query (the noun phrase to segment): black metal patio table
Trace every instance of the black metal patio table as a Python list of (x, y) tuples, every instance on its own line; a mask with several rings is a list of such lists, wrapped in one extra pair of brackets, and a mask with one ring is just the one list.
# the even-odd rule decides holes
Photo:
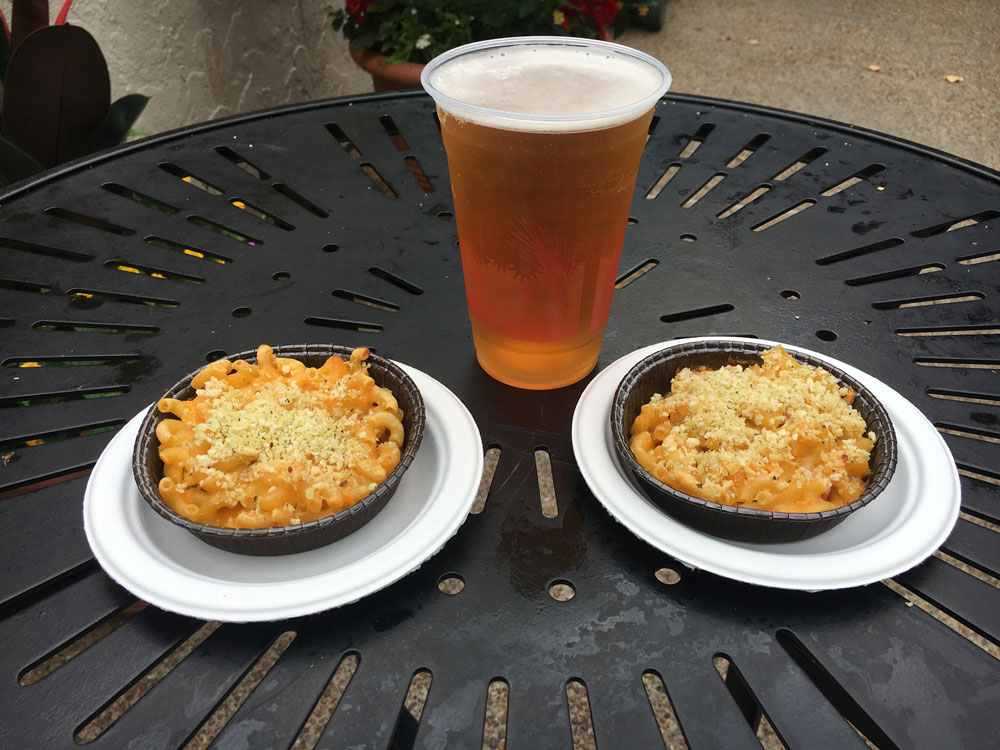
[[(241, 116), (154, 137), (54, 170), (0, 196), (0, 644), (0, 746), (11, 748), (176, 748), (199, 735), (223, 749), (292, 747), (342, 661), (358, 664), (316, 747), (480, 747), (490, 683), (507, 686), (506, 743), (511, 748), (571, 747), (567, 684), (585, 692), (597, 748), (663, 747), (644, 681), (661, 681), (690, 748), (759, 748), (753, 729), (763, 713), (787, 748), (865, 747), (892, 748), (984, 748), (1000, 746), (1000, 665), (995, 657), (897, 593), (911, 591), (987, 642), (1000, 641), (1000, 549), (995, 524), (1000, 523), (1000, 174), (901, 140), (801, 115), (681, 94), (660, 101), (640, 169), (612, 313), (598, 370), (641, 346), (684, 336), (737, 334), (796, 343), (861, 367), (912, 400), (944, 435), (961, 473), (963, 515), (939, 554), (887, 584), (814, 594), (767, 589), (688, 569), (618, 525), (588, 490), (575, 463), (568, 428), (585, 382), (552, 392), (517, 391), (492, 380), (477, 367), (467, 320), (446, 163), (432, 102), (420, 93), (353, 97)], [(292, 621), (215, 626), (139, 604), (96, 566), (84, 535), (80, 510), (88, 473), (114, 432), (182, 374), (220, 355), (263, 343), (364, 344), (437, 377), (468, 406), (496, 463), (475, 511), (439, 553), (397, 583), (354, 604)], [(152, 681), (148, 675), (186, 641), (191, 653), (100, 733), (87, 727), (117, 698)], [(416, 672), (430, 672), (430, 689), (417, 726), (400, 709)], [(268, 673), (234, 712), (227, 696), (267, 653)], [(39, 678), (38, 666), (96, 627), (106, 634)], [(457, 595), (438, 589), (445, 578), (465, 583)], [(220, 729), (212, 715), (228, 706), (230, 718)]]

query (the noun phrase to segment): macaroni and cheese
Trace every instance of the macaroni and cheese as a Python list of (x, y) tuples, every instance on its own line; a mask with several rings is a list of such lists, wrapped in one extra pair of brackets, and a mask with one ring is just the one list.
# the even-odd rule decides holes
[(855, 392), (841, 385), (828, 371), (796, 362), (781, 346), (763, 352), (763, 365), (730, 365), (715, 370), (683, 368), (673, 377), (668, 395), (655, 394), (642, 408), (631, 429), (631, 449), (640, 465), (660, 481), (689, 495), (722, 504), (783, 512), (809, 513), (837, 508), (855, 501), (864, 491), (874, 439), (861, 415), (851, 405)]
[(209, 364), (191, 379), (197, 395), (190, 400), (160, 399), (157, 410), (177, 418), (162, 420), (155, 429), (165, 473), (158, 486), (161, 497), (174, 511), (191, 520), (208, 525), (241, 528), (259, 528), (305, 523), (345, 510), (372, 492), (398, 464), (404, 439), (401, 410), (391, 392), (375, 384), (367, 371), (368, 348), (354, 349), (348, 363), (333, 355), (318, 369), (294, 359), (276, 357), (271, 347), (260, 345), (256, 363), (222, 360)]

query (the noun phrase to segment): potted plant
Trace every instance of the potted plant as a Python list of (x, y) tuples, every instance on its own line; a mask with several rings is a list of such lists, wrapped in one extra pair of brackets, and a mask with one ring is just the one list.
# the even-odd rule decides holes
[(345, 6), (328, 13), (335, 31), (343, 31), (355, 62), (372, 75), (376, 91), (420, 87), (419, 78), (423, 65), (442, 52), (465, 43), (494, 38), (528, 35), (560, 35), (606, 39), (620, 35), (632, 21), (656, 16), (656, 0), (468, 0), (458, 3), (448, 0), (345, 0)]
[(0, 109), (0, 185), (5, 186), (56, 165), (121, 143), (149, 100), (147, 96), (137, 94), (126, 95), (112, 102), (108, 67), (98, 44), (86, 30), (66, 23), (72, 0), (64, 0), (53, 24), (49, 24), (48, 0), (13, 0), (11, 25), (0, 10), (0, 80), (2, 84), (2, 105)]

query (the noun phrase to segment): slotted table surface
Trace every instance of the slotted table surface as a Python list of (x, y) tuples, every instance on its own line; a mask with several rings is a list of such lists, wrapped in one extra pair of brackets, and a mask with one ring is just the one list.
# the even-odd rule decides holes
[[(411, 676), (429, 670), (432, 684), (414, 741), (417, 748), (479, 748), (490, 681), (508, 684), (507, 747), (571, 747), (567, 681), (585, 684), (598, 748), (663, 746), (642, 678), (661, 678), (690, 748), (759, 748), (750, 721), (761, 709), (788, 748), (865, 747), (852, 725), (879, 748), (983, 748), (1000, 746), (1000, 666), (994, 657), (882, 584), (812, 595), (753, 587), (687, 569), (618, 525), (588, 491), (574, 460), (568, 427), (585, 382), (553, 392), (521, 392), (492, 381), (476, 365), (467, 318), (445, 156), (431, 100), (420, 93), (339, 99), (244, 116), (151, 138), (45, 175), (0, 197), (0, 644), (0, 747), (73, 748), (75, 734), (204, 623), (149, 607), (37, 682), (21, 685), (28, 670), (135, 601), (94, 563), (83, 533), (81, 507), (86, 475), (114, 432), (184, 373), (223, 353), (251, 349), (261, 342), (362, 344), (433, 375), (464, 400), (499, 459), (485, 505), (429, 562), (388, 589), (345, 608), (287, 622), (221, 626), (89, 747), (183, 747), (281, 633), (296, 638), (214, 740), (220, 748), (289, 748), (342, 659), (357, 654), (360, 663), (316, 747), (388, 747)], [(1000, 225), (1000, 174), (943, 154), (844, 125), (728, 102), (676, 94), (660, 101), (641, 165), (611, 318), (598, 369), (640, 346), (691, 335), (748, 334), (812, 348), (862, 368), (908, 397), (942, 432), (961, 470), (964, 515), (941, 551), (992, 577), (1000, 575), (998, 536), (983, 522), (1000, 523)], [(994, 644), (1000, 637), (1000, 590), (941, 557), (933, 557), (896, 581)], [(535, 450), (549, 452), (558, 516), (542, 515)], [(448, 575), (465, 581), (464, 591), (450, 597), (437, 588)], [(556, 581), (571, 584), (576, 597), (558, 602), (548, 592)], [(680, 573), (680, 582), (666, 586), (654, 574), (663, 567)], [(729, 659), (728, 684), (712, 660)]]

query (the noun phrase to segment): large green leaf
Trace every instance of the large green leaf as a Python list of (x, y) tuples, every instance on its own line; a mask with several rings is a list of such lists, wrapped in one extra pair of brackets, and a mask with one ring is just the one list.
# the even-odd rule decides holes
[(0, 138), (0, 184), (4, 187), (42, 171), (44, 167), (18, 147), (6, 139)]
[(25, 39), (32, 33), (37, 30), (48, 26), (49, 20), (48, 0), (13, 0), (11, 18), (11, 47), (15, 51)]
[(112, 147), (121, 143), (148, 103), (150, 97), (140, 94), (130, 94), (117, 99), (111, 106), (105, 119), (101, 124), (88, 145), (87, 152), (92, 152)]
[(44, 27), (29, 35), (11, 55), (4, 84), (3, 117), (3, 135), (47, 168), (85, 154), (91, 139), (107, 115), (110, 107), (110, 84), (107, 66), (97, 43), (87, 31), (71, 25)]

